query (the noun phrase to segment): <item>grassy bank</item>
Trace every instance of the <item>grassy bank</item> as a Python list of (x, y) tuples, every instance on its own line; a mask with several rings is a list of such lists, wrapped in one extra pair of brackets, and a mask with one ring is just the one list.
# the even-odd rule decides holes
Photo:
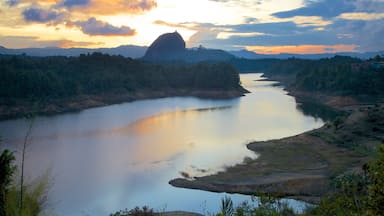
[(287, 197), (304, 200), (309, 202), (316, 203), (330, 190), (330, 180), (342, 173), (361, 170), (362, 165), (371, 159), (384, 139), (384, 105), (380, 106), (361, 108), (354, 111), (346, 117), (340, 117), (318, 129), (294, 136), (277, 140), (249, 143), (247, 148), (261, 155), (255, 160), (247, 160), (243, 163), (226, 169), (225, 171), (211, 176), (201, 177), (190, 180), (178, 178), (169, 182), (172, 186), (220, 192), (225, 192), (257, 195), (264, 194), (271, 194), (277, 197)]

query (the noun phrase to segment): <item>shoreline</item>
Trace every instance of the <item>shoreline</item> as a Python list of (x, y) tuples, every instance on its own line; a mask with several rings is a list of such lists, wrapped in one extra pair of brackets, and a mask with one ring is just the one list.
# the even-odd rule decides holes
[(194, 97), (208, 99), (230, 99), (244, 96), (248, 91), (243, 88), (228, 90), (189, 90), (185, 89), (177, 90), (173, 89), (154, 91), (156, 90), (146, 90), (138, 92), (113, 92), (94, 95), (80, 95), (72, 97), (56, 99), (49, 99), (37, 104), (23, 99), (15, 100), (13, 104), (9, 105), (2, 103), (0, 106), (0, 121), (10, 120), (24, 117), (27, 114), (33, 113), (39, 116), (50, 116), (63, 113), (78, 112), (85, 109), (106, 106), (110, 105), (149, 99), (156, 99), (170, 97)]
[(315, 204), (319, 202), (321, 197), (331, 190), (330, 185), (330, 179), (345, 172), (360, 171), (363, 164), (370, 160), (370, 156), (363, 152), (359, 152), (348, 147), (342, 147), (342, 139), (351, 140), (377, 145), (381, 144), (381, 140), (378, 137), (384, 136), (384, 131), (377, 132), (365, 131), (364, 126), (355, 125), (361, 120), (364, 124), (372, 120), (367, 117), (378, 110), (383, 118), (379, 124), (384, 124), (384, 105), (376, 108), (366, 108), (354, 112), (342, 123), (341, 128), (337, 129), (338, 126), (327, 124), (320, 128), (297, 135), (276, 140), (249, 143), (246, 147), (250, 150), (261, 154), (259, 158), (240, 164), (228, 168), (224, 171), (213, 175), (201, 177), (197, 177), (192, 180), (177, 178), (168, 182), (173, 186), (192, 189), (196, 189), (217, 192), (239, 193), (249, 195), (261, 195), (266, 194), (281, 198), (291, 198), (301, 200)]
[[(367, 130), (373, 128), (379, 128), (384, 122), (384, 103), (376, 107), (369, 103), (364, 103), (357, 97), (322, 94), (318, 92), (302, 92), (289, 87), (285, 89), (299, 103), (312, 102), (347, 114), (341, 122), (328, 122), (322, 127), (293, 136), (280, 139), (260, 142), (252, 142), (247, 144), (247, 148), (256, 153), (261, 154), (259, 158), (236, 165), (216, 174), (190, 179), (178, 178), (168, 181), (171, 186), (217, 192), (238, 193), (248, 195), (271, 195), (278, 198), (292, 198), (314, 204), (319, 203), (320, 199), (331, 190), (330, 185), (331, 178), (346, 172), (360, 172), (362, 167), (371, 157), (363, 150), (369, 145), (375, 146), (380, 145), (382, 141), (379, 137), (384, 137), (384, 130), (379, 129), (374, 132)], [(348, 146), (347, 140), (359, 143), (355, 146)], [(378, 123), (370, 118), (375, 115), (379, 119), (383, 119)], [(282, 85), (287, 84), (282, 80), (278, 80)], [(380, 102), (380, 100), (373, 100), (368, 102)]]
[(296, 89), (292, 86), (294, 77), (290, 76), (287, 77), (283, 76), (275, 75), (268, 78), (264, 73), (262, 76), (265, 81), (275, 81), (277, 86), (283, 86), (290, 96), (294, 97), (297, 103), (316, 103), (322, 106), (325, 106), (332, 109), (340, 111), (350, 111), (355, 110), (359, 108), (376, 104), (384, 103), (384, 95), (378, 95), (374, 96), (370, 95), (348, 95), (336, 94), (324, 93), (317, 91), (305, 91)]

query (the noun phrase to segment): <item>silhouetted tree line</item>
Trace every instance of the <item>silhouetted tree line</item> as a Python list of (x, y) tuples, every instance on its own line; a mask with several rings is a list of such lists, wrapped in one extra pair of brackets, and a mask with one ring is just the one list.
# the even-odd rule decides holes
[(207, 90), (214, 89), (225, 90), (238, 89), (240, 81), (238, 72), (229, 64), (225, 63), (213, 63), (203, 62), (196, 64), (185, 64), (165, 65), (153, 64), (120, 56), (111, 56), (107, 54), (95, 53), (74, 57), (42, 57), (14, 56), (0, 56), (0, 98), (6, 99), (35, 97), (42, 98), (53, 98), (70, 96), (82, 94), (94, 94), (108, 92), (121, 92), (147, 90), (172, 89), (190, 89)]
[(228, 61), (228, 62), (232, 64), (237, 70), (244, 73), (255, 72), (264, 72), (276, 64), (283, 60), (277, 59), (255, 59), (237, 58), (233, 58)]
[[(292, 58), (285, 60), (280, 60), (264, 71), (266, 75), (271, 77), (276, 76), (289, 76), (293, 77), (292, 86), (298, 89), (308, 91), (317, 91), (326, 92), (349, 95), (350, 94), (367, 94), (371, 95), (384, 94), (384, 68), (375, 68), (367, 66), (366, 68), (361, 68), (358, 70), (354, 70), (352, 66), (355, 64), (359, 64), (364, 63), (361, 59), (342, 56), (334, 56), (336, 57), (317, 60), (307, 60)], [(377, 60), (377, 58), (365, 61), (368, 65), (372, 62)]]

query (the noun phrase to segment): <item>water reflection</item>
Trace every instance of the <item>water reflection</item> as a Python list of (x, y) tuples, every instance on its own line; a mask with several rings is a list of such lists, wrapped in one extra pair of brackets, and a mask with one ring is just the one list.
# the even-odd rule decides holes
[[(250, 141), (274, 139), (292, 135), (321, 126), (324, 121), (303, 115), (301, 111), (297, 110), (294, 98), (289, 96), (281, 87), (271, 86), (276, 82), (256, 80), (261, 79), (260, 74), (246, 74), (241, 76), (242, 83), (251, 93), (244, 97), (228, 100), (210, 100), (191, 97), (180, 97), (141, 101), (85, 110), (78, 113), (72, 113), (49, 117), (39, 117), (35, 121), (31, 143), (27, 156), (27, 173), (30, 177), (43, 172), (49, 167), (53, 169), (54, 185), (49, 195), (51, 206), (59, 215), (82, 215), (86, 214), (105, 215), (119, 209), (148, 205), (156, 209), (161, 209), (166, 205), (168, 210), (187, 210), (201, 212), (208, 210), (212, 212), (218, 210), (222, 194), (174, 188), (167, 184), (170, 179), (178, 177), (183, 173), (193, 176), (216, 172), (226, 167), (243, 161), (244, 157), (257, 157), (254, 153), (246, 149), (245, 145)], [(28, 124), (22, 120), (0, 122), (0, 130), (7, 147), (18, 149)], [(248, 196), (231, 195), (236, 202), (244, 201)]]

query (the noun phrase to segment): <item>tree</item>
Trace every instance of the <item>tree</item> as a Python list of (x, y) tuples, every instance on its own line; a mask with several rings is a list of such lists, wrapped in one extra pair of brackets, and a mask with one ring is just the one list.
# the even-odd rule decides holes
[(378, 154), (378, 159), (371, 162), (364, 166), (365, 171), (369, 182), (368, 189), (368, 204), (369, 212), (373, 215), (384, 215), (384, 144), (380, 146)]
[(13, 153), (8, 150), (3, 150), (0, 156), (0, 216), (5, 216), (6, 214), (6, 205), (7, 201), (6, 199), (8, 190), (10, 186), (11, 182), (11, 178), (15, 170), (16, 169), (14, 165), (12, 164), (15, 159)]
[(310, 212), (315, 215), (366, 215), (371, 216), (384, 215), (384, 144), (382, 144), (378, 152), (378, 158), (368, 163), (363, 166), (364, 173), (360, 174), (345, 174), (338, 177), (332, 182), (334, 182), (335, 190), (321, 200), (320, 204)]
[(34, 121), (34, 114), (28, 114), (26, 118), (30, 121), (29, 122), (26, 134), (24, 138), (24, 140), (22, 148), (21, 167), (20, 186), (20, 191), (19, 208), (19, 212), (20, 216), (22, 214), (23, 206), (24, 198), (23, 200), (24, 192), (24, 174), (25, 160), (25, 156), (31, 134)]

